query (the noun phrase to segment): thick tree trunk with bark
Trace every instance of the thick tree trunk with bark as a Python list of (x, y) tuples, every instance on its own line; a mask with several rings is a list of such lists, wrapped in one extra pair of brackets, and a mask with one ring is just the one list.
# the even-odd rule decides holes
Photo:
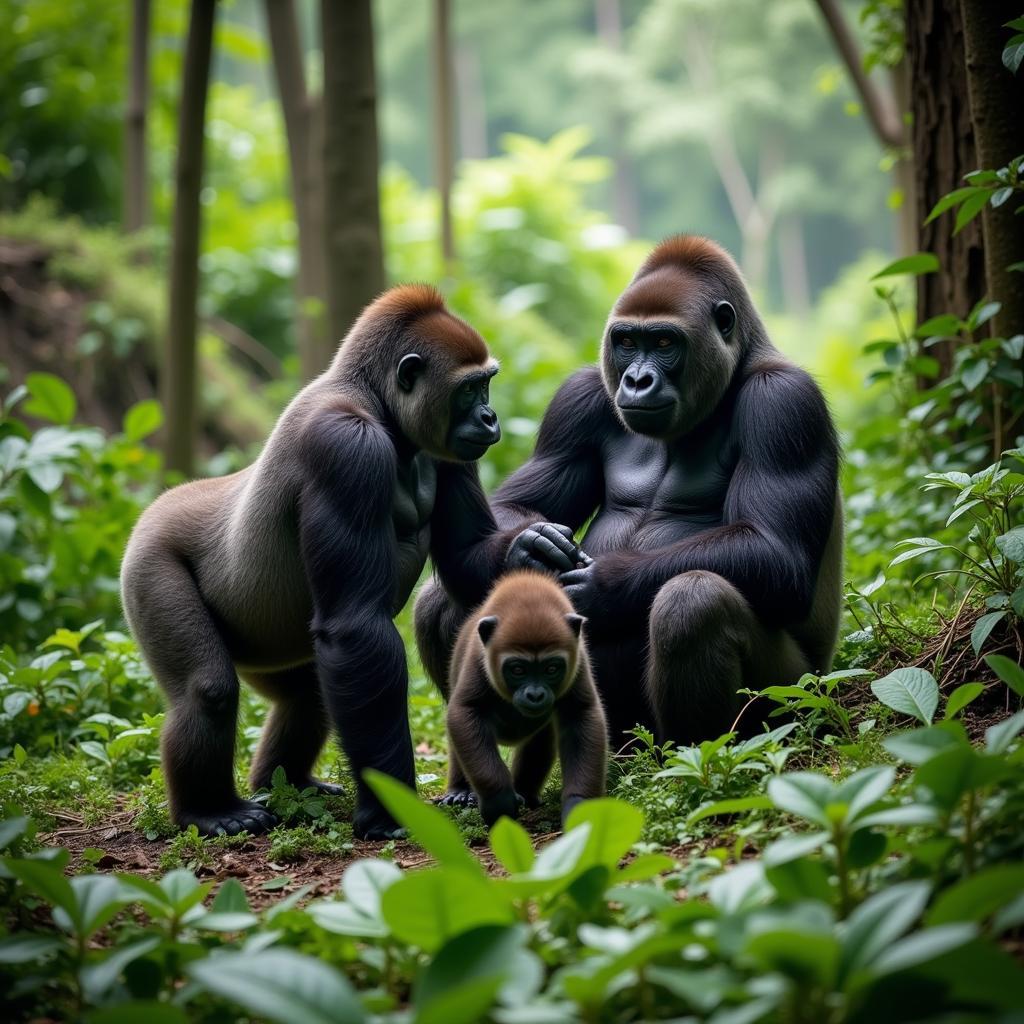
[(453, 65), (451, 47), (451, 13), (449, 0), (434, 0), (433, 23), (433, 68), (435, 131), (435, 175), (440, 201), (440, 231), (442, 254), (446, 265), (450, 265), (455, 255), (451, 208), (451, 194), (454, 177), (453, 140)]
[(148, 176), (146, 138), (146, 127), (149, 87), (148, 76), (149, 68), (150, 0), (133, 0), (129, 59), (127, 100), (125, 112), (124, 149), (123, 228), (126, 233), (133, 233), (146, 225), (148, 218)]
[(205, 115), (211, 59), (216, 0), (193, 0), (182, 72), (183, 82), (179, 118), (170, 268), (167, 343), (162, 394), (166, 417), (166, 461), (169, 468), (190, 476), (193, 468), (194, 441), (196, 430), (196, 351), (198, 268), (200, 244), (200, 194), (203, 176)]
[(293, 202), (298, 235), (298, 270), (296, 275), (297, 339), (303, 378), (309, 381), (327, 367), (333, 352), (333, 345), (328, 336), (323, 220), (323, 172), (318, 103), (307, 91), (302, 48), (294, 0), (266, 0), (265, 8), (276, 82), (284, 119), (289, 156)]
[(333, 343), (342, 338), (365, 305), (384, 289), (384, 278), (378, 189), (379, 149), (376, 113), (376, 84), (371, 0), (320, 0), (324, 74), (323, 117), (323, 145), (326, 237), (325, 242), (329, 335)]
[[(959, 0), (908, 0), (906, 11), (906, 52), (910, 85), (917, 221), (920, 226), (917, 249), (934, 253), (940, 261), (940, 271), (917, 278), (917, 317), (919, 322), (944, 312), (964, 317), (986, 292), (980, 223), (976, 221), (954, 236), (952, 214), (945, 214), (928, 225), (923, 224), (934, 205), (944, 194), (964, 185), (963, 175), (979, 168), (967, 92), (963, 34)], [(939, 345), (931, 350), (946, 373), (952, 364), (952, 347)]]
[[(997, 170), (1024, 152), (1024, 73), (1012, 74), (1001, 62), (1002, 49), (1012, 32), (1003, 25), (1024, 13), (1021, 2), (962, 0), (967, 78), (978, 163), (981, 168)], [(1024, 260), (1024, 215), (1015, 215), (1017, 203), (1012, 201), (994, 209), (987, 205), (982, 214), (987, 295), (1003, 304), (992, 322), (994, 333), (1007, 338), (1024, 330), (1024, 275), (1005, 269), (1012, 263)]]

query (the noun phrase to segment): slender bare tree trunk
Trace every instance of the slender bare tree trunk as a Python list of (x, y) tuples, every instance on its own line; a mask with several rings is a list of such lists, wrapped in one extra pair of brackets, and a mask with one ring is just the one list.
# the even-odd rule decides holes
[(264, 0), (276, 82), (284, 119), (291, 172), (291, 187), (298, 234), (298, 271), (296, 275), (296, 297), (298, 324), (297, 339), (303, 377), (308, 381), (320, 373), (330, 361), (333, 347), (328, 339), (323, 234), (323, 166), (318, 141), (318, 103), (307, 91), (301, 40), (294, 0)]
[[(987, 169), (999, 169), (1024, 152), (1024, 72), (1015, 75), (1001, 64), (1000, 54), (1012, 31), (1002, 27), (1024, 11), (1019, 2), (962, 0), (961, 7), (963, 20), (968, 90), (979, 165)], [(1006, 270), (1010, 264), (1024, 259), (1024, 215), (1015, 215), (1016, 203), (1007, 203), (995, 209), (987, 204), (982, 213), (987, 296), (1001, 302), (1001, 310), (991, 323), (996, 336), (1008, 337), (1024, 331), (1024, 282), (1020, 273)]]
[[(906, 56), (910, 80), (910, 107), (913, 118), (912, 137), (916, 183), (916, 218), (919, 228), (917, 249), (934, 253), (940, 261), (940, 271), (917, 278), (917, 315), (919, 322), (944, 312), (965, 316), (984, 295), (985, 285), (981, 230), (977, 221), (953, 236), (951, 214), (947, 214), (924, 226), (924, 222), (939, 197), (965, 184), (962, 176), (978, 168), (973, 128), (970, 116), (959, 0), (909, 0), (906, 6)], [(946, 374), (952, 366), (953, 347), (942, 343), (930, 349)]]
[(129, 60), (127, 100), (125, 111), (124, 150), (123, 229), (130, 234), (142, 228), (148, 222), (148, 168), (146, 140), (146, 127), (149, 87), (150, 0), (133, 0)]
[(484, 86), (478, 52), (469, 46), (458, 46), (455, 54), (459, 148), (462, 159), (485, 159), (488, 154), (488, 144)]
[(807, 263), (802, 222), (798, 214), (792, 213), (781, 218), (778, 228), (778, 237), (780, 264), (780, 278), (784, 304), (787, 311), (798, 316), (805, 316), (810, 307), (810, 294)]
[[(633, 165), (623, 143), (626, 127), (624, 120), (619, 111), (614, 111), (611, 116), (611, 155), (614, 169), (613, 186), (614, 213), (617, 222), (633, 235), (639, 233), (639, 209), (638, 192)], [(595, 0), (595, 18), (598, 37), (611, 52), (618, 53), (622, 51), (622, 17), (620, 0)]]
[(364, 306), (384, 289), (384, 278), (378, 182), (379, 163), (372, 0), (320, 0), (324, 72), (323, 139), (325, 214), (325, 244), (329, 334), (333, 342), (343, 337)]
[(187, 475), (192, 475), (196, 426), (196, 351), (198, 268), (200, 244), (200, 194), (203, 174), (205, 113), (211, 62), (216, 0), (193, 0), (182, 72), (183, 82), (179, 115), (174, 207), (172, 229), (166, 360), (162, 392), (167, 424), (165, 449), (167, 467)]
[(435, 174), (440, 202), (440, 232), (443, 258), (447, 266), (454, 260), (455, 253), (451, 209), (451, 195), (454, 176), (453, 143), (453, 68), (451, 48), (450, 0), (433, 0), (433, 65), (435, 132)]

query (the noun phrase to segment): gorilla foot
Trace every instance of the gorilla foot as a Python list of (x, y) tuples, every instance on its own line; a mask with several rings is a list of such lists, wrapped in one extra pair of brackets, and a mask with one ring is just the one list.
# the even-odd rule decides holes
[(239, 800), (234, 804), (219, 812), (200, 814), (185, 812), (179, 815), (178, 824), (184, 829), (194, 824), (201, 835), (209, 837), (227, 835), (235, 835), (245, 832), (256, 835), (269, 831), (279, 822), (277, 816), (256, 801)]
[(477, 800), (475, 793), (470, 789), (457, 788), (455, 789), (450, 789), (442, 796), (436, 799), (436, 803), (443, 806), (463, 807), (476, 806)]
[(373, 809), (357, 810), (353, 818), (353, 835), (358, 839), (376, 841), (385, 841), (403, 839), (408, 836), (407, 830), (399, 825), (395, 821), (383, 808)]

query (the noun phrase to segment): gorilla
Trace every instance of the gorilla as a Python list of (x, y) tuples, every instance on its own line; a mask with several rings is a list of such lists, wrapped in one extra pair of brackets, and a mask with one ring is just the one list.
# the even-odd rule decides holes
[(185, 483), (166, 492), (143, 513), (129, 541), (121, 572), (123, 606), (131, 629), (168, 700), (161, 752), (172, 818), (182, 828), (194, 823), (202, 834), (258, 832), (273, 826), (274, 818), (262, 804), (238, 797), (233, 770), (240, 677), (274, 702), (251, 769), (251, 786), (264, 788), (279, 765), (293, 785), (332, 789), (309, 774), (333, 723), (356, 780), (355, 834), (369, 839), (394, 836), (398, 826), (362, 780), (362, 771), (371, 766), (415, 788), (414, 761), (408, 723), (406, 654), (392, 617), (405, 605), (430, 553), (444, 583), (456, 597), (481, 593), (489, 581), (470, 578), (460, 552), (493, 524), (473, 463), (501, 436), (498, 421), (489, 404), (489, 382), (498, 369), (480, 335), (446, 310), (440, 295), (428, 286), (402, 286), (383, 294), (362, 313), (326, 371), (302, 390), (285, 410), (255, 464), (230, 476)]
[[(590, 655), (615, 750), (636, 722), (652, 727), (659, 742), (692, 743), (727, 732), (744, 703), (738, 690), (794, 681), (807, 671), (828, 671), (833, 656), (841, 607), (842, 506), (838, 486), (840, 452), (829, 411), (817, 384), (773, 347), (734, 261), (718, 245), (704, 238), (684, 235), (667, 239), (649, 255), (613, 308), (603, 335), (600, 367), (579, 370), (556, 393), (543, 419), (534, 455), (494, 493), (492, 528), (464, 553), (479, 575), (498, 575), (510, 568), (537, 568), (556, 574), (578, 613), (587, 617)], [(416, 604), (416, 631), (422, 662), (443, 693), (453, 637), (466, 613), (459, 597), (431, 581)], [(572, 537), (586, 527), (580, 546)]]

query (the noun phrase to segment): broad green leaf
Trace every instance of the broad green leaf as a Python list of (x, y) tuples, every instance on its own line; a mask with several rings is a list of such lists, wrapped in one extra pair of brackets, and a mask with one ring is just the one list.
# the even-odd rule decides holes
[(186, 969), (189, 976), (207, 991), (237, 1004), (261, 1019), (267, 1019), (286, 1024), (362, 1024), (366, 1017), (363, 1007), (345, 976), (319, 959), (288, 949), (271, 949), (258, 952), (219, 953), (190, 963)]
[(1007, 614), (1005, 610), (985, 614), (978, 619), (971, 632), (971, 643), (976, 656), (980, 656), (981, 649), (994, 628)]
[(830, 878), (830, 868), (819, 859), (799, 856), (778, 863), (766, 864), (766, 878), (776, 891), (783, 902), (792, 903), (804, 900), (817, 900), (830, 905), (835, 897)]
[(905, 933), (920, 918), (929, 898), (931, 887), (927, 881), (911, 881), (892, 885), (874, 894), (853, 910), (847, 920), (840, 927), (842, 948), (841, 973), (844, 977), (870, 966), (874, 959)]
[(953, 235), (957, 234), (981, 212), (987, 203), (990, 194), (987, 189), (980, 189), (976, 194), (966, 198), (957, 211)]
[(483, 877), (452, 866), (442, 867), (410, 873), (385, 890), (382, 897), (382, 915), (396, 937), (431, 952), (456, 935), (483, 925), (495, 924), (500, 925), (511, 924), (515, 918), (512, 907), (498, 886)]
[(834, 798), (835, 788), (831, 782), (823, 776), (809, 772), (797, 772), (775, 777), (769, 780), (767, 786), (768, 794), (775, 806), (826, 828), (831, 828), (831, 823), (825, 809)]
[(31, 933), (24, 933), (6, 936), (0, 940), (0, 964), (19, 964), (40, 961), (63, 946), (64, 942), (56, 936)]
[(487, 1017), (487, 1011), (494, 1003), (502, 983), (502, 978), (493, 976), (472, 979), (440, 992), (413, 1016), (413, 1024), (475, 1024)]
[(115, 984), (126, 967), (133, 962), (156, 948), (162, 940), (160, 935), (152, 935), (126, 945), (120, 945), (109, 951), (105, 951), (105, 957), (98, 962), (89, 964), (82, 968), (79, 975), (82, 987), (89, 1001), (93, 1003), (101, 1001), (101, 997)]
[(733, 814), (751, 810), (769, 809), (773, 806), (772, 802), (767, 796), (755, 795), (755, 796), (735, 798), (717, 801), (703, 805), (689, 815), (686, 823), (690, 825), (709, 817), (726, 814)]
[(915, 331), (915, 336), (919, 338), (938, 337), (954, 337), (959, 333), (961, 326), (961, 321), (955, 316), (948, 314), (943, 314), (929, 319), (918, 326)]
[(995, 544), (1005, 558), (1019, 565), (1024, 565), (1024, 526), (1019, 526), (995, 538)]
[(1002, 722), (988, 728), (985, 733), (986, 749), (990, 754), (1001, 754), (1006, 752), (1011, 744), (1024, 727), (1024, 711), (1019, 711)]
[(828, 933), (782, 926), (776, 929), (756, 933), (747, 941), (742, 953), (769, 971), (777, 971), (794, 980), (801, 987), (821, 986), (827, 991), (832, 989), (839, 964), (840, 948), (838, 941)]
[(0, 850), (4, 850), (11, 846), (15, 841), (25, 834), (29, 824), (29, 818), (22, 816), (15, 816), (0, 821)]
[(585, 823), (568, 831), (539, 850), (535, 861), (528, 874), (529, 879), (540, 880), (550, 880), (567, 878), (577, 871), (583, 861), (583, 855), (589, 844), (591, 825)]
[(926, 725), (930, 725), (938, 704), (938, 686), (930, 673), (920, 668), (905, 667), (894, 670), (886, 676), (871, 683), (871, 688), (876, 698), (884, 704), (901, 713), (913, 716)]
[(321, 928), (333, 933), (368, 938), (383, 938), (389, 934), (389, 928), (381, 916), (371, 916), (361, 911), (348, 902), (333, 900), (314, 901), (305, 910)]
[(644, 819), (642, 811), (623, 801), (611, 797), (584, 801), (576, 806), (569, 815), (565, 827), (568, 832), (589, 823), (590, 834), (585, 852), (580, 862), (585, 865), (602, 865), (613, 869), (639, 838), (643, 829)]
[[(544, 970), (536, 955), (524, 949), (527, 934), (522, 926), (502, 926), (488, 925), (459, 935), (444, 945), (421, 975), (413, 991), (412, 1001), (416, 1021), (436, 1020), (440, 1024), (470, 1024), (481, 1019), (502, 988), (508, 988), (514, 1002), (521, 1003), (529, 1001), (543, 984)], [(472, 1015), (463, 1015), (461, 1003), (453, 1007), (450, 996), (453, 992), (486, 979), (496, 983), (483, 988), (479, 995), (482, 1002), (484, 991), (490, 991), (490, 999)], [(446, 1010), (444, 1016), (439, 1012), (442, 1007)]]
[(894, 261), (872, 276), (871, 281), (884, 277), (904, 274), (919, 275), (939, 271), (940, 264), (936, 256), (931, 253), (919, 253)]
[(895, 770), (887, 766), (872, 766), (860, 770), (837, 785), (834, 800), (847, 805), (846, 821), (853, 823), (871, 806), (883, 798), (892, 786), (895, 776)]
[(25, 381), (30, 397), (22, 408), (26, 414), (58, 424), (65, 425), (70, 423), (74, 417), (77, 405), (73, 391), (62, 379), (52, 374), (43, 372), (28, 373)]
[(981, 754), (968, 745), (958, 745), (936, 755), (917, 768), (914, 774), (915, 781), (929, 790), (940, 805), (947, 809), (954, 807), (965, 793), (985, 787), (1006, 776), (1010, 768), (1001, 759)]
[(931, 211), (924, 224), (929, 223), (944, 212), (961, 203), (968, 198), (979, 194), (987, 195), (987, 190), (976, 186), (966, 186), (954, 190), (940, 198)]
[(403, 877), (401, 870), (389, 861), (364, 859), (355, 862), (346, 869), (342, 876), (342, 890), (347, 901), (361, 913), (373, 918), (379, 918), (381, 913), (381, 900), (384, 892)]
[(952, 719), (984, 692), (984, 684), (977, 682), (961, 684), (952, 692), (947, 700), (944, 712), (944, 719), (948, 720)]
[(60, 926), (81, 936), (88, 937), (108, 923), (126, 904), (132, 901), (133, 894), (125, 889), (115, 876), (101, 874), (91, 874), (72, 877), (70, 883), (75, 896), (77, 906), (75, 915), (66, 914), (63, 908), (55, 908), (54, 919)]
[(1024, 36), (1020, 35), (1013, 36), (1008, 44), (1003, 50), (1001, 56), (1002, 63), (1011, 73), (1016, 74), (1024, 60)]
[(960, 947), (973, 940), (977, 934), (977, 928), (972, 924), (959, 923), (939, 926), (914, 933), (891, 944), (875, 957), (872, 967), (877, 974), (889, 974), (915, 967)]
[(872, 812), (859, 819), (857, 824), (861, 831), (874, 827), (924, 825), (935, 825), (938, 821), (938, 815), (934, 808), (914, 803), (895, 806)]
[(758, 861), (743, 861), (734, 867), (713, 878), (708, 885), (707, 890), (710, 902), (722, 912), (729, 915), (767, 903), (774, 895), (774, 889), (766, 879), (764, 865)]
[(830, 838), (830, 832), (814, 832), (810, 833), (783, 837), (773, 842), (763, 851), (762, 858), (765, 867), (774, 867), (805, 856), (821, 848)]
[(982, 922), (1008, 903), (1024, 893), (1024, 864), (1000, 864), (984, 868), (977, 873), (961, 880), (939, 895), (927, 916), (927, 924), (938, 925), (959, 921)]
[(134, 442), (139, 442), (156, 431), (163, 425), (164, 419), (163, 411), (159, 402), (153, 399), (147, 399), (137, 403), (127, 410), (124, 417), (123, 426), (123, 431), (128, 440)]
[(440, 864), (479, 876), (484, 874), (479, 862), (468, 850), (457, 828), (443, 812), (419, 799), (415, 793), (396, 780), (378, 771), (368, 770), (364, 773), (365, 781), (397, 821), (408, 829), (414, 841), (435, 857)]
[(922, 764), (937, 754), (951, 747), (967, 743), (965, 735), (949, 727), (941, 726), (931, 726), (888, 736), (882, 742), (886, 750), (895, 757), (908, 763), (916, 765)]
[(529, 835), (518, 823), (507, 817), (501, 817), (490, 831), (490, 846), (497, 859), (510, 874), (524, 873), (529, 871), (535, 861), (535, 853)]
[(76, 927), (81, 923), (80, 911), (74, 890), (60, 867), (50, 862), (36, 859), (4, 858), (3, 864), (9, 872), (30, 890), (57, 909), (63, 910), (66, 916)]
[(1009, 658), (1002, 655), (990, 655), (985, 658), (986, 662), (999, 678), (1003, 682), (1020, 697), (1024, 698), (1024, 668)]

